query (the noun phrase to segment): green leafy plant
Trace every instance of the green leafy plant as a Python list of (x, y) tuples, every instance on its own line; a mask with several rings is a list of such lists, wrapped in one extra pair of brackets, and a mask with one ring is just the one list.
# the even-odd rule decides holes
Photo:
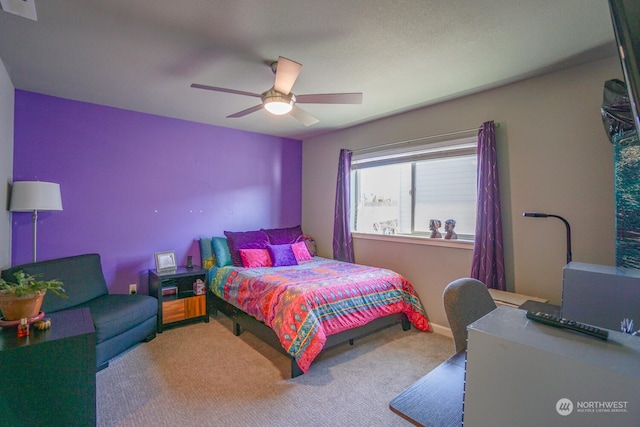
[(26, 295), (34, 294), (40, 291), (49, 291), (61, 297), (66, 298), (67, 296), (64, 292), (63, 283), (58, 280), (49, 280), (47, 281), (39, 280), (34, 276), (26, 274), (21, 270), (14, 273), (16, 280), (15, 282), (8, 282), (1, 278), (0, 279), (0, 292), (4, 291), (8, 293), (12, 293), (19, 297)]

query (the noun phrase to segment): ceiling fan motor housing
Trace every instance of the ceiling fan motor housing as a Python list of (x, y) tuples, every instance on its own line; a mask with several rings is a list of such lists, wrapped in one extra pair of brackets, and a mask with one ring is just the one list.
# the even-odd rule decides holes
[(284, 94), (272, 88), (269, 90), (261, 94), (261, 98), (265, 109), (271, 113), (277, 115), (282, 115), (291, 111), (296, 100), (295, 94), (291, 92), (288, 94)]

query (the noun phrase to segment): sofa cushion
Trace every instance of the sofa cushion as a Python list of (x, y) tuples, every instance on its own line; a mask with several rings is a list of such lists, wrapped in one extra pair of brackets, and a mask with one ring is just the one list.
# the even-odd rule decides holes
[(77, 307), (89, 307), (96, 330), (96, 342), (100, 343), (106, 340), (122, 333), (142, 323), (146, 320), (156, 315), (158, 310), (158, 300), (150, 296), (142, 295), (108, 294), (84, 303)]
[(2, 272), (2, 277), (6, 280), (14, 280), (13, 273), (20, 270), (44, 280), (59, 280), (63, 282), (67, 298), (62, 298), (50, 292), (45, 295), (41, 309), (46, 313), (54, 312), (73, 307), (103, 295), (108, 294), (108, 290), (102, 270), (100, 256), (99, 254), (86, 254), (15, 266)]

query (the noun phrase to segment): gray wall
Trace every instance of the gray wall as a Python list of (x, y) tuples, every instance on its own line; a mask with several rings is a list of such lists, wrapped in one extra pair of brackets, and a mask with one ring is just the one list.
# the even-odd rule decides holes
[(14, 87), (10, 79), (6, 69), (0, 58), (0, 200), (2, 204), (0, 211), (0, 269), (10, 266), (11, 238), (11, 213), (7, 210), (8, 204), (8, 191), (9, 185), (12, 181), (13, 167), (14, 102)]
[[(562, 267), (565, 263), (565, 227), (560, 221), (553, 219), (522, 218), (522, 211), (537, 211), (562, 215), (570, 221), (573, 233), (573, 260), (613, 266), (615, 260), (613, 165), (613, 148), (606, 136), (600, 116), (603, 86), (605, 80), (622, 77), (619, 60), (613, 51), (609, 58), (559, 71), (462, 98), (303, 141), (303, 225), (305, 232), (316, 238), (321, 255), (331, 257), (335, 187), (339, 148), (358, 148), (418, 137), (479, 127), (483, 121), (494, 120), (500, 125), (497, 134), (505, 251), (508, 287), (519, 293), (546, 298), (558, 305), (561, 298)], [(448, 327), (442, 303), (442, 290), (451, 280), (470, 275), (472, 246), (462, 244), (445, 246), (404, 239), (376, 240), (355, 238), (356, 262), (392, 268), (406, 276), (416, 288), (431, 320), (437, 326)]]

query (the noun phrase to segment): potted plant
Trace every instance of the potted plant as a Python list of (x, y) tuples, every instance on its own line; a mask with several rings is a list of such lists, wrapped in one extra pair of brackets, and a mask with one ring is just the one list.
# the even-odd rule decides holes
[(34, 276), (26, 274), (21, 270), (14, 273), (15, 282), (8, 282), (0, 277), (0, 307), (5, 321), (19, 320), (23, 318), (31, 318), (36, 316), (40, 313), (40, 309), (45, 294), (48, 290), (61, 297), (68, 297), (64, 294), (63, 283), (58, 280), (39, 280)]

